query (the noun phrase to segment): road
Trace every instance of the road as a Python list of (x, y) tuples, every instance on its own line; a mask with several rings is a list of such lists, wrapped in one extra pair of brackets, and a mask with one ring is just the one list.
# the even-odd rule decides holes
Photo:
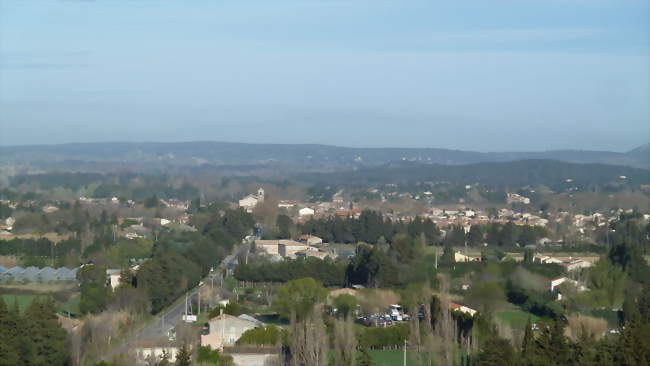
[[(115, 356), (126, 353), (131, 345), (142, 341), (159, 339), (167, 337), (168, 332), (182, 322), (182, 316), (185, 312), (185, 301), (179, 301), (179, 303), (159, 314), (155, 316), (154, 320), (128, 337), (121, 345), (116, 347), (109, 353), (103, 355), (102, 360), (110, 360)], [(234, 268), (236, 266), (239, 253), (246, 247), (243, 245), (237, 247), (234, 254), (229, 255), (222, 260), (217, 270), (208, 274), (201, 282), (207, 286), (211, 285), (211, 280), (215, 287), (219, 287), (220, 283), (220, 277), (219, 273), (224, 269)], [(187, 295), (189, 303), (198, 297), (199, 285), (189, 291), (183, 298)]]

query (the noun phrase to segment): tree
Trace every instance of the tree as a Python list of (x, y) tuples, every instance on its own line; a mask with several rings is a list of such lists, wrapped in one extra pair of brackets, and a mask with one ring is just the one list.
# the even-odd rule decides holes
[(417, 247), (412, 238), (407, 235), (402, 233), (395, 235), (391, 244), (392, 253), (393, 252), (398, 263), (408, 263), (415, 259), (418, 254)]
[(144, 200), (144, 207), (147, 208), (155, 208), (159, 207), (159, 200), (157, 196), (155, 195), (149, 197)]
[(211, 346), (199, 346), (197, 354), (197, 362), (201, 365), (212, 365), (217, 366), (221, 365), (220, 361), (224, 358), (220, 353), (219, 349), (212, 350)]
[(339, 317), (346, 318), (349, 316), (353, 315), (358, 303), (356, 297), (352, 295), (346, 294), (342, 294), (334, 298), (333, 302), (333, 306), (337, 309), (337, 314)]
[(268, 345), (269, 346), (278, 345), (283, 339), (285, 333), (284, 329), (278, 327), (274, 325), (270, 325), (262, 329), (261, 327), (257, 328), (250, 329), (243, 333), (236, 344)]
[(374, 364), (372, 358), (369, 353), (367, 348), (363, 347), (365, 348), (361, 348), (357, 359), (357, 366), (373, 366)]
[(300, 319), (305, 317), (311, 312), (315, 305), (323, 301), (327, 295), (327, 291), (318, 281), (308, 277), (290, 281), (279, 287), (275, 304), (276, 307), (281, 314), (286, 317), (293, 315)]
[(282, 214), (281, 214), (277, 216), (276, 224), (278, 228), (278, 234), (279, 238), (290, 238), (291, 236), (291, 231), (293, 223), (290, 217), (286, 215)]
[(480, 225), (472, 225), (467, 236), (467, 241), (468, 245), (473, 246), (480, 246), (483, 242), (483, 232)]
[(102, 311), (106, 308), (110, 295), (110, 290), (106, 284), (106, 270), (104, 266), (92, 265), (86, 265), (80, 268), (77, 273), (77, 278), (80, 284), (81, 293), (80, 304), (80, 310), (83, 314), (90, 313), (97, 313)]
[(19, 357), (17, 344), (20, 340), (18, 338), (17, 319), (15, 318), (19, 315), (9, 311), (2, 297), (0, 297), (0, 366), (11, 366), (19, 364)]
[(355, 331), (355, 327), (351, 317), (347, 317), (342, 320), (340, 319), (334, 321), (334, 336), (333, 340), (334, 354), (334, 363), (338, 366), (354, 366), (356, 360), (357, 338)]
[(496, 335), (487, 339), (482, 346), (480, 352), (474, 365), (479, 366), (515, 366), (515, 355), (513, 347), (507, 339), (500, 338)]
[(61, 365), (65, 365), (67, 357), (66, 350), (66, 332), (59, 324), (54, 303), (52, 299), (36, 299), (30, 305), (25, 313), (25, 321), (27, 328), (26, 333), (33, 348), (30, 356), (29, 365), (42, 366), (50, 365), (54, 366)]
[(191, 356), (186, 344), (184, 343), (181, 347), (176, 357), (175, 366), (191, 366), (192, 362), (191, 361)]
[(328, 351), (327, 346), (328, 342), (325, 325), (322, 318), (322, 309), (316, 307), (310, 312), (301, 318), (292, 317), (291, 321), (290, 340), (291, 366), (323, 366), (327, 364), (327, 357)]

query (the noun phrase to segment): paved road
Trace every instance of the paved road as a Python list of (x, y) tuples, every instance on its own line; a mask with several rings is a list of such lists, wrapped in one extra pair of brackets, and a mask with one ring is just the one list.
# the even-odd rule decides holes
[[(141, 341), (157, 339), (163, 337), (167, 337), (168, 331), (172, 329), (182, 322), (182, 316), (185, 311), (185, 301), (180, 301), (177, 305), (167, 310), (162, 314), (158, 314), (153, 321), (143, 328), (137, 331), (126, 340), (120, 346), (116, 347), (110, 352), (102, 357), (102, 360), (109, 360), (113, 357), (127, 352), (132, 343), (137, 343)], [(239, 252), (245, 249), (244, 245), (235, 248), (235, 253), (224, 258), (217, 269), (202, 280), (205, 286), (210, 286), (212, 280), (215, 288), (218, 288), (220, 283), (220, 277), (219, 273), (224, 269), (234, 268), (237, 263)], [(187, 293), (189, 303), (198, 297), (199, 287), (195, 287)]]

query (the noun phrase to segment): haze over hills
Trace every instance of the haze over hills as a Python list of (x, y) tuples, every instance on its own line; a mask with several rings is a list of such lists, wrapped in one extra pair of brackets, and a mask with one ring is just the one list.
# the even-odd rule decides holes
[(6, 146), (0, 147), (0, 161), (4, 164), (43, 164), (59, 162), (94, 162), (128, 164), (157, 163), (174, 166), (197, 166), (205, 164), (216, 165), (280, 163), (297, 164), (308, 164), (314, 168), (327, 167), (375, 166), (397, 161), (413, 161), (432, 164), (454, 165), (487, 162), (503, 162), (533, 159), (546, 159), (577, 163), (596, 163), (646, 168), (650, 168), (650, 143), (624, 153), (604, 151), (561, 150), (538, 152), (482, 152), (429, 148), (360, 148), (310, 144), (256, 144), (209, 141), (171, 143), (149, 142), (73, 143), (57, 145), (40, 145)]

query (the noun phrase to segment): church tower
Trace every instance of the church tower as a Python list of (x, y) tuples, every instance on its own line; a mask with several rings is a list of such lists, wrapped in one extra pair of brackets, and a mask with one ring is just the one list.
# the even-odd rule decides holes
[(260, 187), (257, 192), (257, 197), (259, 202), (263, 202), (264, 201), (264, 197), (265, 193), (263, 188)]

